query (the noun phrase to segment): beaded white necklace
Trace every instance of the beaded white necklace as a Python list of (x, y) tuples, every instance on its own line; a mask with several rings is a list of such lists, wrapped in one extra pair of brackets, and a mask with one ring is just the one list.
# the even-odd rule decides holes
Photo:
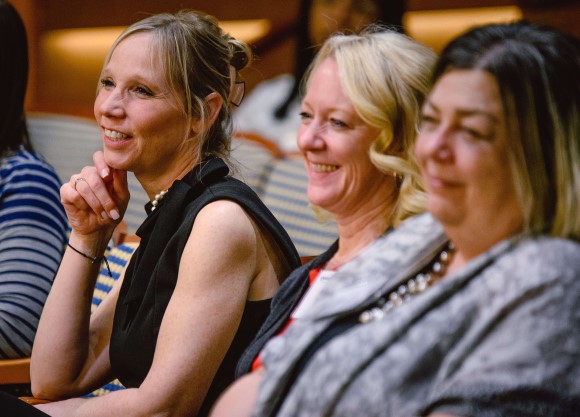
[(397, 290), (391, 292), (387, 295), (382, 297), (375, 306), (362, 312), (359, 316), (358, 321), (363, 324), (382, 319), (388, 313), (394, 309), (406, 303), (419, 294), (426, 290), (444, 274), (448, 266), (455, 251), (453, 244), (450, 241), (447, 246), (442, 250), (426, 271), (422, 271), (414, 277), (410, 279), (404, 284), (400, 285)]
[(161, 201), (165, 196), (165, 194), (169, 191), (167, 190), (163, 190), (156, 194), (154, 200), (151, 201), (152, 206), (151, 211), (154, 211), (157, 207)]

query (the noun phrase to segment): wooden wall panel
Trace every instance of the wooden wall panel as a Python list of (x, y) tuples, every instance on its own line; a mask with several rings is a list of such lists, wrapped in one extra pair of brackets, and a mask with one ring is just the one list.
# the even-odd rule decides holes
[[(203, 10), (223, 20), (263, 18), (269, 18), (275, 28), (287, 25), (296, 19), (299, 1), (247, 0), (215, 0), (210, 2), (206, 0), (141, 0), (137, 2), (132, 0), (11, 0), (23, 16), (29, 35), (31, 68), (29, 93), (26, 106), (30, 110), (62, 112), (92, 117), (92, 105), (97, 77), (92, 75), (80, 80), (78, 84), (71, 84), (75, 77), (71, 70), (60, 69), (54, 74), (46, 66), (59, 57), (43, 55), (40, 49), (40, 40), (47, 31), (73, 28), (127, 25), (148, 14), (190, 8)], [(408, 10), (412, 11), (518, 5), (522, 7), (524, 18), (551, 24), (580, 35), (580, 27), (576, 22), (580, 20), (580, 1), (576, 0), (407, 0)], [(295, 41), (291, 36), (271, 50), (259, 56), (252, 67), (243, 73), (249, 90), (260, 81), (292, 69)]]

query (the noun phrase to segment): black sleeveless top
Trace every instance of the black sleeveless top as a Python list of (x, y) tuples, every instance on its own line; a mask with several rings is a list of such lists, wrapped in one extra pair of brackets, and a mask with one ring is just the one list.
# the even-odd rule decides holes
[[(110, 344), (110, 360), (114, 376), (127, 387), (138, 387), (143, 381), (151, 367), (159, 330), (165, 311), (176, 285), (180, 259), (198, 213), (206, 205), (213, 201), (227, 199), (237, 203), (264, 229), (275, 239), (281, 252), (286, 255), (288, 266), (293, 269), (300, 265), (300, 258), (287, 233), (254, 192), (245, 184), (229, 176), (229, 170), (223, 161), (217, 158), (205, 161), (197, 166), (182, 180), (176, 180), (156, 210), (152, 212), (150, 202), (146, 207), (148, 216), (136, 233), (141, 239), (140, 245), (129, 262), (116, 307)], [(248, 346), (269, 313), (270, 299), (252, 302), (247, 302), (238, 331), (214, 379), (198, 415), (206, 415), (219, 395), (234, 379), (235, 366), (244, 349)]]

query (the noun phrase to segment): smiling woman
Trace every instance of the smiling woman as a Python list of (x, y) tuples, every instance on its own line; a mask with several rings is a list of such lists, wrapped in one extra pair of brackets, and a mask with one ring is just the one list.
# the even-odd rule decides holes
[(492, 243), (506, 238), (522, 228), (523, 217), (509, 161), (505, 112), (501, 103), (499, 88), (492, 75), (482, 70), (453, 70), (439, 81), (430, 95), (424, 109), (420, 135), (416, 147), (416, 153), (428, 193), (428, 210), (447, 226), (447, 233), (473, 233), (485, 226), (487, 232), (484, 239), (480, 238), (472, 242), (473, 247), (463, 247), (463, 254), (478, 254)]
[[(153, 41), (153, 35), (147, 32), (137, 33), (118, 44), (102, 71), (97, 97), (94, 105), (95, 117), (104, 134), (104, 158), (110, 167), (121, 170), (134, 172), (145, 190), (155, 190), (149, 193), (151, 198), (160, 190), (167, 190), (174, 179), (184, 176), (199, 158), (195, 135), (200, 131), (201, 117), (190, 121), (184, 115), (180, 98), (170, 87), (166, 80), (160, 60), (152, 58), (158, 50)], [(213, 123), (223, 102), (215, 91), (206, 97), (206, 104), (211, 114), (209, 119)]]
[[(221, 31), (215, 19), (198, 11), (154, 15), (129, 26), (115, 41), (103, 65), (94, 111), (102, 136), (104, 150), (94, 153), (94, 165), (85, 167), (61, 188), (61, 197), (73, 232), (41, 318), (31, 360), (32, 393), (37, 397), (54, 401), (37, 407), (50, 415), (102, 415), (113, 416), (166, 414), (174, 416), (205, 415), (220, 392), (233, 380), (236, 361), (268, 314), (271, 297), (288, 273), (299, 265), (299, 257), (286, 232), (251, 189), (229, 175), (228, 160), (232, 129), (230, 100), (238, 73), (251, 58), (248, 46)], [(100, 262), (114, 228), (121, 221), (130, 197), (127, 184), (127, 171), (133, 172), (152, 202), (146, 204), (147, 217), (137, 232), (141, 240), (123, 275), (97, 309), (90, 314), (91, 297)], [(98, 398), (73, 398), (87, 393), (117, 377), (126, 388)]]
[[(430, 69), (435, 59), (432, 51), (399, 33), (380, 26), (374, 26), (357, 35), (336, 35), (327, 40), (313, 62), (307, 77), (306, 94), (301, 105), (301, 125), (299, 131), (298, 144), (307, 166), (308, 180), (308, 197), (311, 202), (334, 217), (338, 226), (339, 238), (326, 252), (294, 271), (282, 285), (272, 304), (272, 310), (265, 324), (239, 362), (237, 371), (240, 376), (252, 370), (249, 379), (261, 374), (262, 349), (270, 339), (291, 329), (325, 300), (326, 291), (333, 286), (334, 276), (354, 262), (369, 247), (408, 217), (423, 211), (424, 194), (418, 178), (418, 169), (412, 157), (412, 152), (420, 106), (427, 91)], [(241, 409), (254, 399), (255, 387), (248, 388), (242, 382), (233, 386), (215, 411), (216, 415), (241, 415)], [(364, 57), (365, 65), (361, 67), (360, 62)]]

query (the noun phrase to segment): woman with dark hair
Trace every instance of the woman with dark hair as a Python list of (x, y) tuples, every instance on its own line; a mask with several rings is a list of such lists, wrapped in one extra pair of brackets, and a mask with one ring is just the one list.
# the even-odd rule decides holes
[(237, 397), (254, 400), (251, 416), (288, 416), (576, 417), (580, 406), (580, 215), (580, 43), (577, 38), (544, 26), (519, 22), (478, 27), (460, 36), (445, 48), (435, 69), (432, 90), (425, 102), (415, 152), (427, 191), (427, 213), (410, 218), (334, 274), (322, 293), (282, 335), (272, 338), (261, 353), (263, 371), (260, 378), (243, 377), (236, 384), (247, 389)]
[(14, 358), (30, 356), (40, 315), (62, 256), (66, 237), (66, 219), (59, 195), (60, 181), (52, 167), (38, 154), (34, 152), (27, 133), (24, 106), (28, 73), (28, 48), (25, 28), (19, 15), (10, 3), (0, 0), (0, 79), (4, 80), (3, 98), (0, 102), (0, 358)]
[(279, 144), (285, 149), (296, 150), (296, 138), (300, 124), (300, 89), (305, 74), (318, 49), (329, 35), (335, 32), (357, 32), (370, 23), (380, 23), (403, 33), (402, 19), (405, 8), (405, 0), (303, 0), (300, 5), (296, 33), (297, 44), (295, 53), (293, 74), (283, 74), (258, 84), (234, 113), (234, 127), (239, 130), (257, 133)]

